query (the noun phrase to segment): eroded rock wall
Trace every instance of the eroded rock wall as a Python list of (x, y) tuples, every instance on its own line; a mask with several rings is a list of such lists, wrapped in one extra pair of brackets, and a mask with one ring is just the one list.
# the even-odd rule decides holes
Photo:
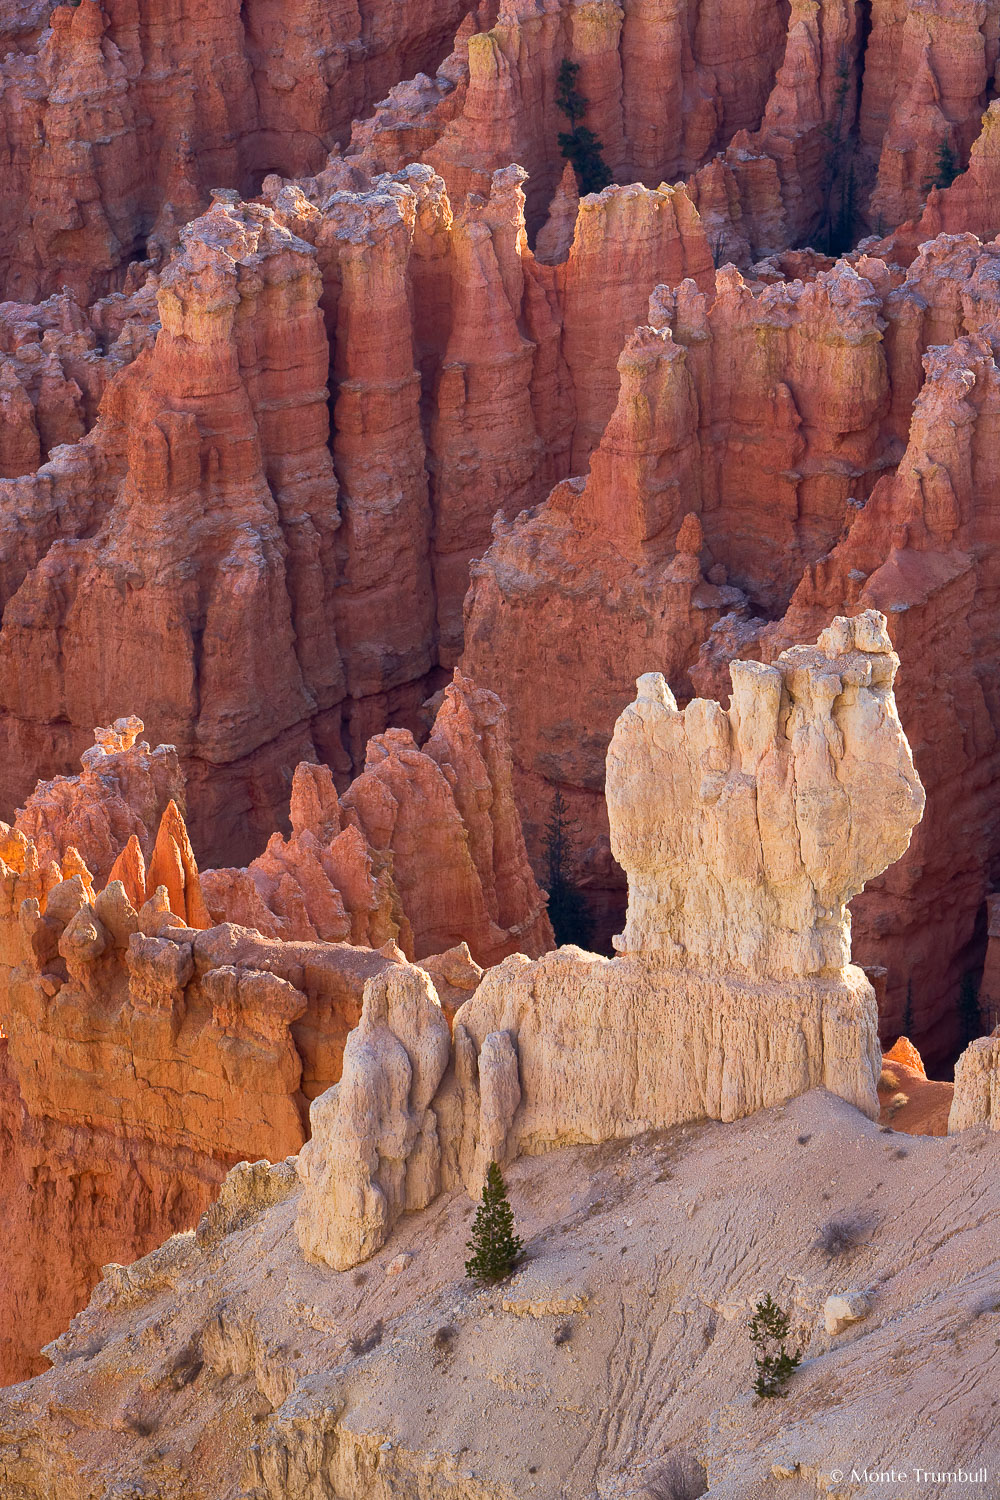
[(465, 668), (511, 703), (515, 769), (530, 845), (535, 849), (558, 785), (584, 834), (577, 875), (600, 892), (615, 887), (603, 811), (601, 749), (643, 648), (652, 641), (677, 696), (728, 691), (728, 663), (743, 654), (771, 659), (792, 642), (816, 636), (838, 613), (878, 607), (912, 671), (900, 680), (900, 712), (929, 795), (930, 814), (908, 855), (856, 902), (856, 953), (889, 971), (881, 1027), (887, 1043), (899, 1034), (909, 994), (917, 1039), (935, 1068), (955, 1055), (961, 985), (981, 960), (976, 945), (996, 842), (991, 787), (997, 740), (993, 651), (986, 626), (991, 594), (993, 468), (986, 447), (994, 382), (997, 248), (969, 236), (941, 236), (925, 244), (908, 267), (867, 254), (788, 282), (762, 262), (759, 281), (720, 270), (713, 299), (686, 283), (656, 292), (649, 311), (658, 331), (637, 332), (622, 355), (620, 401), (585, 480), (560, 486), (536, 513), (500, 530), (475, 574), (467, 606)]
[(45, 2), (31, 17), (5, 15), (0, 25), (0, 47), (7, 55), (0, 117), (5, 145), (0, 242), (0, 276), (7, 296), (31, 302), (67, 285), (84, 300), (120, 289), (131, 261), (161, 261), (182, 226), (205, 208), (210, 190), (221, 186), (253, 194), (269, 171), (299, 176), (321, 166), (328, 151), (347, 140), (352, 122), (401, 77), (438, 64), (470, 3), (448, 0), (429, 11), (416, 0), (386, 9), (370, 0), (324, 6), (305, 0), (277, 7), (265, 0), (225, 0), (209, 12), (197, 5), (150, 0), (81, 0), (75, 5)]

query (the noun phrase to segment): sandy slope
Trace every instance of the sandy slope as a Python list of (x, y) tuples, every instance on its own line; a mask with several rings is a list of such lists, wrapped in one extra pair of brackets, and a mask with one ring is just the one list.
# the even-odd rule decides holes
[[(54, 1371), (1, 1394), (0, 1493), (8, 1500), (175, 1500), (320, 1500), (491, 1500), (649, 1496), (688, 1500), (692, 1493), (642, 1488), (665, 1459), (682, 1452), (706, 1467), (711, 1500), (892, 1495), (893, 1500), (996, 1496), (1000, 1482), (852, 1481), (851, 1469), (1000, 1469), (1000, 1442), (993, 1431), (1000, 1392), (1000, 1137), (976, 1131), (955, 1139), (890, 1134), (833, 1096), (818, 1092), (738, 1123), (685, 1127), (620, 1145), (570, 1149), (515, 1164), (508, 1178), (528, 1257), (503, 1289), (477, 1292), (461, 1276), (472, 1205), (455, 1195), (410, 1218), (364, 1270), (340, 1274), (304, 1264), (292, 1230), (297, 1191), (220, 1239), (179, 1237), (129, 1272), (105, 1281), (58, 1348)], [(790, 1311), (806, 1357), (784, 1401), (756, 1401), (745, 1324), (750, 1305), (768, 1290)], [(824, 1298), (851, 1286), (872, 1291), (872, 1314), (835, 1339), (823, 1332)], [(832, 1259), (815, 1246), (825, 1222), (850, 1213), (867, 1224), (859, 1247)]]

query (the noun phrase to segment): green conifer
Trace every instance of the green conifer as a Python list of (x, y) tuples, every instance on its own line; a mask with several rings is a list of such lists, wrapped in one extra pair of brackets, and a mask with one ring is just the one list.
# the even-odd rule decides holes
[(573, 944), (586, 949), (592, 939), (592, 924), (583, 894), (572, 879), (571, 872), (575, 854), (575, 825), (569, 820), (567, 805), (558, 788), (553, 797), (550, 816), (543, 842), (547, 865), (548, 911), (557, 945)]
[(790, 1317), (777, 1306), (769, 1292), (765, 1299), (756, 1305), (754, 1315), (749, 1323), (749, 1336), (755, 1347), (755, 1365), (757, 1374), (754, 1386), (755, 1393), (763, 1399), (784, 1396), (785, 1387), (801, 1361), (801, 1350), (789, 1355), (785, 1342), (790, 1330)]
[(602, 143), (590, 129), (577, 123), (586, 112), (587, 102), (577, 86), (577, 76), (580, 70), (579, 65), (564, 58), (557, 77), (556, 106), (570, 120), (571, 131), (559, 133), (558, 139), (562, 155), (573, 164), (581, 195), (599, 192), (612, 182), (612, 174), (602, 156)]
[(496, 1162), (491, 1162), (488, 1169), (481, 1204), (476, 1211), (471, 1238), (467, 1246), (471, 1254), (465, 1265), (466, 1276), (483, 1283), (495, 1283), (506, 1279), (513, 1271), (521, 1255), (523, 1247), (522, 1240), (514, 1234), (514, 1216), (500, 1169)]
[(950, 186), (961, 172), (961, 168), (949, 139), (945, 136), (940, 142), (937, 150), (935, 168), (931, 175), (923, 182), (923, 190), (928, 193), (933, 186), (944, 190)]

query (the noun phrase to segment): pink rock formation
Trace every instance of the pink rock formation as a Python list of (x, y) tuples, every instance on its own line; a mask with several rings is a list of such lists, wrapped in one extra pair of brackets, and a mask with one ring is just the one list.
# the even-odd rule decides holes
[(578, 6), (570, 0), (509, 0), (491, 30), (459, 35), (455, 52), (435, 79), (400, 86), (354, 133), (351, 149), (375, 170), (395, 170), (413, 158), (414, 148), (442, 174), (456, 202), (472, 192), (484, 195), (493, 171), (515, 160), (529, 172), (528, 222), (532, 235), (541, 226), (564, 169), (557, 136), (567, 125), (555, 102), (555, 79), (564, 56), (578, 62), (578, 85), (589, 105), (583, 123), (596, 132), (616, 182), (642, 181), (651, 188), (694, 170), (741, 131), (758, 125), (785, 44), (780, 13), (762, 0), (738, 7), (685, 3), (666, 12), (659, 0), (636, 0), (624, 9), (608, 0)]
[[(195, 833), (215, 819), (217, 845), (236, 841), (235, 831), (262, 803), (271, 824), (282, 755), (312, 749), (309, 721), (333, 705), (342, 689), (323, 565), (338, 523), (335, 482), (325, 441), (327, 347), (317, 303), (320, 282), (311, 251), (274, 224), (267, 210), (243, 214), (222, 200), (186, 237), (185, 251), (159, 282), (160, 329), (154, 350), (133, 364), (108, 392), (97, 428), (80, 446), (100, 474), (87, 541), (54, 543), (11, 592), (0, 638), (7, 738), (42, 765), (63, 757), (98, 704), (135, 705), (179, 751), (192, 791)], [(226, 774), (226, 766), (265, 744), (270, 748), (242, 778)], [(37, 489), (39, 501), (61, 487), (49, 464)], [(10, 762), (3, 792), (16, 797), (23, 774)], [(49, 720), (58, 713), (62, 720), (55, 757)], [(258, 712), (254, 695), (270, 680), (267, 705)], [(258, 647), (231, 649), (236, 637)]]
[(413, 933), (413, 950), (418, 958), (448, 949), (465, 940), (478, 963), (492, 964), (511, 951), (542, 952), (551, 946), (551, 931), (540, 894), (531, 874), (513, 798), (505, 712), (494, 694), (478, 692), (458, 674), (448, 690), (423, 753), (407, 730), (391, 730), (369, 742), (365, 769), (345, 794), (344, 802), (375, 849), (390, 853), (394, 881)]
[[(866, 90), (860, 122), (863, 141), (879, 156), (877, 180), (867, 213), (871, 225), (895, 226), (917, 214), (940, 171), (942, 144), (947, 148), (956, 166), (967, 164), (970, 148), (980, 131), (980, 120), (988, 98), (998, 53), (995, 11), (987, 2), (964, 6), (951, 0), (927, 0), (904, 7), (888, 6), (874, 8), (870, 50), (880, 87)], [(885, 75), (892, 79), (892, 93), (886, 117)]]
[[(997, 377), (990, 332), (997, 314), (997, 250), (968, 236), (944, 237), (925, 246), (906, 271), (868, 256), (797, 283), (746, 285), (733, 271), (719, 272), (714, 300), (686, 284), (655, 293), (650, 314), (665, 332), (636, 335), (622, 362), (622, 397), (585, 482), (562, 484), (538, 513), (501, 530), (476, 574), (467, 609), (465, 668), (511, 705), (516, 778), (530, 844), (536, 851), (553, 784), (561, 786), (590, 846), (583, 870), (598, 888), (615, 882), (601, 846), (600, 751), (640, 649), (654, 647), (677, 693), (724, 692), (729, 660), (743, 654), (763, 657), (819, 631), (835, 615), (873, 605), (887, 613), (893, 640), (914, 667), (900, 684), (900, 711), (929, 794), (929, 814), (908, 855), (856, 903), (855, 945), (861, 961), (888, 969), (882, 1035), (895, 1037), (909, 991), (920, 1048), (937, 1067), (946, 1063), (958, 1040), (958, 992), (971, 965), (995, 836), (991, 798), (996, 739), (983, 695), (996, 667), (982, 604), (991, 586), (993, 469), (984, 446)], [(671, 549), (686, 512), (700, 517), (697, 565), (682, 564)], [(685, 580), (680, 610), (662, 583), (643, 595), (644, 568)], [(897, 477), (878, 479), (901, 460)]]
[(887, 612), (895, 645), (922, 667), (900, 683), (900, 710), (904, 726), (913, 726), (917, 765), (928, 788), (928, 815), (907, 858), (856, 905), (855, 943), (864, 960), (882, 962), (889, 970), (887, 1033), (897, 1033), (908, 990), (921, 1052), (936, 1065), (947, 1059), (959, 1038), (959, 993), (967, 970), (963, 962), (985, 900), (985, 877), (997, 831), (990, 787), (998, 749), (988, 709), (996, 667), (983, 601), (993, 589), (992, 496), (996, 481), (989, 436), (1000, 393), (994, 346), (985, 332), (930, 350), (925, 357), (926, 380), (914, 408), (908, 446), (895, 476), (881, 481), (844, 540), (822, 562), (806, 571), (782, 621), (763, 632), (764, 655), (833, 609), (879, 607)]
[[(585, 833), (580, 875), (606, 911), (621, 897), (601, 801), (604, 747), (635, 675), (656, 664), (679, 695), (727, 691), (731, 659), (776, 654), (870, 604), (884, 609), (906, 663), (899, 706), (930, 794), (930, 812), (908, 855), (855, 903), (857, 955), (885, 972), (882, 1035), (895, 1036), (908, 1002), (918, 1042), (935, 1067), (955, 1053), (959, 994), (984, 954), (984, 900), (997, 855), (993, 526), (999, 247), (975, 239), (996, 233), (998, 108), (988, 104), (1000, 46), (995, 2), (796, 0), (791, 3), (530, 0), (336, 8), (257, 1), (166, 25), (156, 0), (84, 0), (76, 7), (21, 5), (0, 26), (8, 54), (0, 110), (10, 157), (0, 194), (0, 378), (0, 802), (14, 826), (1, 839), (17, 900), (38, 900), (44, 951), (49, 893), (75, 879), (90, 905), (114, 876), (131, 901), (200, 929), (222, 914), (283, 940), (373, 944), (428, 958), (467, 941), (473, 963), (549, 941), (513, 809), (519, 798), (536, 857), (554, 786)], [(555, 81), (563, 58), (572, 60), (615, 185), (583, 200), (559, 148)], [(143, 759), (121, 743), (68, 782), (92, 726), (135, 707), (174, 751)], [(420, 707), (458, 662), (484, 690), (455, 682), (422, 749)], [(508, 774), (501, 713), (488, 688), (509, 708), (515, 769)], [(834, 263), (863, 228), (882, 237)], [(101, 934), (81, 918), (79, 944), (96, 953)], [(292, 786), (292, 832), (276, 835)]]
[(921, 1056), (906, 1037), (900, 1037), (883, 1056), (879, 1087), (880, 1121), (893, 1130), (913, 1135), (943, 1136), (948, 1133), (949, 1116), (954, 1096), (954, 1086), (951, 1082), (928, 1079)]
[(429, 739), (421, 751), (409, 730), (391, 730), (369, 741), (365, 770), (339, 800), (329, 768), (301, 764), (293, 777), (290, 838), (274, 833), (265, 852), (244, 869), (209, 870), (201, 880), (214, 921), (239, 921), (269, 936), (375, 945), (396, 941), (407, 955), (422, 959), (465, 942), (478, 962), (488, 966), (514, 950), (537, 955), (553, 945), (543, 897), (531, 873), (513, 793), (507, 717), (500, 701), (457, 673), (442, 698)]
[(83, 1303), (107, 1258), (132, 1259), (172, 1230), (190, 1227), (212, 1200), (226, 1169), (242, 1157), (280, 1159), (303, 1144), (308, 1102), (338, 1080), (346, 1038), (359, 1020), (364, 980), (403, 962), (396, 938), (440, 981), (449, 1015), (474, 992), (483, 974), (469, 947), (487, 963), (520, 949), (537, 956), (552, 944), (544, 899), (531, 874), (513, 798), (505, 713), (498, 699), (457, 675), (445, 692), (424, 752), (402, 731), (373, 742), (371, 767), (340, 802), (328, 767), (301, 764), (293, 777), (290, 839), (277, 834), (249, 869), (199, 872), (179, 805), (184, 785), (173, 748), (148, 749), (136, 717), (99, 731), (80, 776), (39, 785), (13, 828), (0, 824), (0, 1192), (9, 1209), (9, 1272), (0, 1301), (5, 1331), (0, 1350), (0, 1383), (39, 1369), (39, 1345)]
[[(131, 298), (108, 298), (90, 321), (111, 344), (100, 378), (108, 378), (96, 426), (0, 491), (27, 521), (5, 540), (8, 598), (0, 641), (0, 731), (6, 746), (0, 794), (12, 807), (39, 775), (71, 770), (89, 725), (135, 705), (177, 749), (188, 780), (190, 825), (197, 846), (212, 860), (253, 858), (280, 816), (292, 767), (301, 759), (329, 761), (341, 773), (361, 764), (367, 740), (393, 720), (417, 728), (420, 704), (459, 656), (469, 563), (488, 546), (492, 518), (534, 505), (574, 463), (585, 462), (614, 406), (618, 350), (658, 280), (689, 274), (708, 285), (711, 257), (697, 215), (682, 190), (610, 189), (582, 213), (565, 262), (542, 266), (526, 246), (520, 169), (494, 173), (489, 199), (454, 216), (441, 181), (423, 167), (369, 185), (361, 170), (342, 163), (294, 188), (268, 177), (268, 204), (246, 206), (220, 191), (211, 210), (184, 230), (182, 252)], [(12, 384), (11, 466), (18, 469), (45, 456), (29, 420), (30, 381)], [(27, 694), (21, 663), (39, 663)], [(328, 375), (334, 390), (332, 441), (328, 422)], [(230, 652), (228, 642), (247, 638), (256, 648)], [(151, 349), (149, 319), (162, 323)], [(265, 711), (248, 707), (263, 690)]]
[(713, 626), (731, 611), (746, 609), (742, 589), (766, 609), (784, 605), (809, 559), (835, 542), (852, 512), (848, 502), (869, 490), (889, 448), (879, 422), (888, 404), (888, 383), (879, 337), (880, 304), (868, 282), (844, 266), (811, 282), (750, 291), (734, 271), (719, 272), (714, 301), (685, 281), (676, 293), (663, 289), (654, 296), (650, 311), (660, 327), (633, 334), (620, 361), (618, 407), (591, 462), (589, 479), (559, 486), (539, 513), (497, 533), (493, 548), (476, 570), (467, 607), (465, 669), (513, 706), (514, 761), (521, 776), (529, 833), (535, 837), (545, 815), (539, 804), (542, 780), (590, 792), (591, 815), (582, 812), (588, 842), (602, 827), (603, 753), (626, 686), (653, 654), (683, 696), (691, 692), (688, 674)]
[[(932, 187), (919, 211), (873, 247), (876, 251), (903, 263), (911, 260), (921, 246), (934, 237), (943, 233), (972, 233), (984, 241), (992, 239), (1000, 232), (1000, 216), (997, 209), (997, 189), (1000, 182), (1000, 108), (994, 100), (982, 115), (981, 128), (972, 146), (967, 167), (950, 186)], [(885, 229), (886, 225), (876, 223), (876, 229)]]
[(533, 963), (519, 954), (492, 969), (453, 1020), (453, 1037), (425, 973), (411, 967), (390, 970), (366, 983), (361, 1023), (345, 1045), (343, 1082), (311, 1105), (311, 1135), (296, 1164), (303, 1185), (295, 1231), (305, 1257), (343, 1271), (377, 1253), (404, 1212), (419, 1209), (460, 1181), (476, 1195), (489, 1165), (575, 1143), (619, 1139), (704, 1116), (732, 1120), (821, 1084), (873, 1118), (878, 1112), (875, 994), (863, 972), (850, 963), (849, 898), (905, 851), (925, 797), (897, 716), (892, 692), (898, 661), (890, 649), (884, 617), (873, 611), (833, 621), (814, 647), (793, 647), (773, 664), (733, 662), (731, 706), (698, 699), (679, 712), (661, 673), (640, 676), (637, 699), (619, 717), (606, 761), (611, 843), (629, 878), (628, 919), (614, 961), (568, 946)]
[(347, 138), (351, 121), (402, 75), (438, 63), (469, 6), (468, 0), (442, 0), (430, 13), (420, 0), (405, 0), (388, 14), (372, 0), (329, 8), (304, 0), (276, 7), (266, 0), (224, 5), (209, 13), (193, 6), (173, 11), (159, 0), (80, 0), (80, 4), (46, 6), (46, 24), (24, 31), (13, 14), (0, 21), (0, 51), (9, 54), (0, 114), (9, 157), (0, 194), (0, 274), (11, 296), (29, 300), (68, 284), (85, 299), (120, 287), (130, 260), (160, 259), (181, 226), (204, 208), (209, 189), (222, 186), (253, 192), (269, 171), (295, 175), (317, 169), (330, 149)]
[(1, 923), (4, 973), (0, 1065), (0, 1176), (6, 1209), (7, 1271), (3, 1283), (0, 1382), (21, 1378), (44, 1367), (37, 1350), (83, 1304), (107, 1259), (132, 1260), (174, 1230), (191, 1227), (213, 1199), (228, 1168), (245, 1157), (281, 1158), (303, 1144), (306, 1101), (337, 1080), (344, 1041), (359, 1016), (363, 980), (395, 961), (367, 948), (273, 942), (231, 924), (199, 933), (154, 900), (137, 913), (117, 881), (89, 901), (79, 876), (20, 906), (24, 879), (4, 863)]
[(151, 751), (147, 742), (138, 740), (144, 725), (136, 716), (117, 720), (110, 728), (94, 730), (95, 745), (83, 754), (81, 774), (39, 784), (18, 813), (12, 830), (34, 845), (40, 865), (54, 864), (62, 866), (71, 847), (83, 860), (91, 877), (101, 886), (116, 877), (114, 873), (125, 845), (138, 852), (138, 860), (153, 854), (154, 840), (167, 824), (167, 810), (172, 807), (174, 824), (182, 826), (178, 804), (184, 805), (184, 782), (174, 747), (162, 745)]

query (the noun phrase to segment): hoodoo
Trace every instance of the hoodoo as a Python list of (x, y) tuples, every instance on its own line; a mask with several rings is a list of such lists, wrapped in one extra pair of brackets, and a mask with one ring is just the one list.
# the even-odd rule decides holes
[(627, 923), (611, 961), (568, 946), (532, 962), (520, 954), (493, 967), (453, 1018), (454, 1043), (427, 977), (399, 970), (367, 984), (360, 1025), (346, 1041), (343, 1080), (311, 1108), (311, 1137), (298, 1158), (305, 1189), (297, 1228), (303, 1251), (343, 1271), (374, 1253), (404, 1209), (424, 1207), (436, 1193), (462, 1182), (474, 1194), (488, 1165), (582, 1141), (596, 1144), (695, 1119), (732, 1120), (821, 1086), (875, 1118), (880, 1062), (875, 994), (863, 971), (851, 965), (848, 900), (905, 851), (925, 800), (895, 709), (893, 685), (898, 665), (881, 614), (836, 619), (816, 645), (783, 652), (774, 665), (734, 662), (731, 708), (696, 699), (680, 714), (661, 673), (640, 676), (637, 699), (620, 717), (608, 753), (607, 785), (612, 849), (630, 881)]
[(993, 1203), (1000, 1136), (1000, 529), (1000, 0), (214, 0), (0, 0), (0, 1232), (0, 1496), (20, 1500), (721, 1500), (884, 1500), (885, 1473), (942, 1500), (1000, 1468), (989, 1372), (997, 1347)]

